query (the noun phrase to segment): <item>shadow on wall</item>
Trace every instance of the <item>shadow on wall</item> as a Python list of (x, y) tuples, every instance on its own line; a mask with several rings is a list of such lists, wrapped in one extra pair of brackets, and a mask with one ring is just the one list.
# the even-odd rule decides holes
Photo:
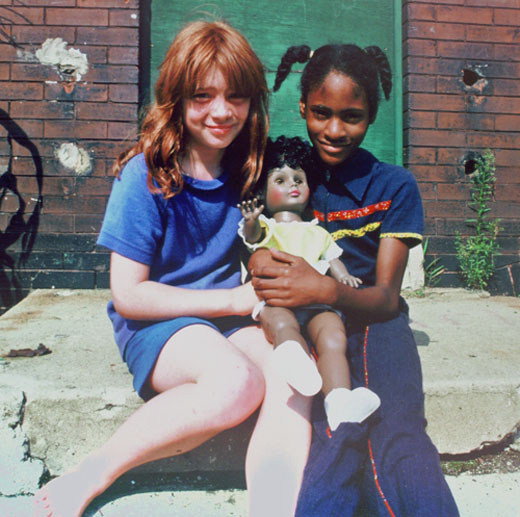
[[(3, 223), (0, 227), (0, 302), (3, 307), (10, 307), (22, 297), (22, 283), (17, 270), (26, 263), (32, 250), (39, 226), (39, 218), (43, 203), (42, 193), (43, 175), (42, 161), (36, 146), (29, 139), (27, 135), (20, 126), (9, 117), (8, 113), (0, 108), (0, 125), (6, 129), (9, 153), (6, 167), (0, 167), (0, 213), (2, 213), (2, 205), (7, 204), (11, 198), (15, 200), (15, 210), (4, 211), (6, 218), (5, 229)], [(37, 184), (37, 193), (34, 207), (30, 215), (26, 213), (26, 203), (17, 186), (17, 179), (13, 172), (13, 141), (28, 150), (32, 159), (32, 164), (28, 166), (27, 175), (34, 174)], [(14, 245), (18, 243), (17, 250), (20, 250), (16, 261), (8, 252), (8, 248)]]

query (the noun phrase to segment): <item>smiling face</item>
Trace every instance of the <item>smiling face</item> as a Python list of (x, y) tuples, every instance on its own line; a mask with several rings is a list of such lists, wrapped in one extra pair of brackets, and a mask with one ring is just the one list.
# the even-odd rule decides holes
[(297, 213), (301, 215), (306, 207), (309, 197), (309, 188), (305, 172), (301, 169), (294, 169), (287, 165), (270, 171), (267, 180), (265, 200), (265, 204), (268, 212), (272, 215), (284, 211)]
[(323, 162), (330, 166), (338, 165), (351, 157), (363, 141), (369, 126), (369, 109), (365, 92), (348, 76), (339, 72), (331, 71), (320, 86), (309, 93), (306, 100), (300, 99), (300, 115), (306, 120), (309, 137)]
[(241, 96), (230, 88), (224, 76), (220, 70), (214, 69), (201, 83), (190, 98), (185, 100), (183, 106), (183, 116), (184, 124), (188, 132), (187, 146), (192, 149), (196, 148), (203, 151), (212, 150), (223, 150), (228, 147), (239, 134), (247, 120), (250, 106), (250, 98)]

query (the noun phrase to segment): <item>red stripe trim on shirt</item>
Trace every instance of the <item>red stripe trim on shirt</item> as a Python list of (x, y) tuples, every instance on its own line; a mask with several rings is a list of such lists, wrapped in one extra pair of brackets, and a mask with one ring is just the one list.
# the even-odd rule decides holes
[[(378, 492), (390, 516), (391, 517), (395, 517), (395, 514), (392, 509), (379, 483), (379, 479), (374, 456), (372, 448), (372, 443), (370, 439), (368, 439), (368, 446), (370, 459), (373, 472), (374, 481)], [(367, 326), (365, 332), (363, 351), (364, 369), (365, 387), (368, 388), (368, 367), (367, 350), (368, 338), (369, 326)]]
[[(330, 222), (338, 220), (349, 220), (367, 216), (379, 211), (385, 211), (390, 208), (392, 201), (388, 200), (389, 201), (384, 201), (358, 209), (332, 212), (327, 213), (327, 222)], [(315, 209), (314, 215), (317, 219), (323, 222), (325, 221), (325, 214), (316, 210)]]

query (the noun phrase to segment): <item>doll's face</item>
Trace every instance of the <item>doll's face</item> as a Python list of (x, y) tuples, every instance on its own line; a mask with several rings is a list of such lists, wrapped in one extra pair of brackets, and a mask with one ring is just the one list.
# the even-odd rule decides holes
[(309, 197), (309, 188), (305, 172), (300, 168), (294, 169), (287, 165), (282, 166), (284, 167), (271, 170), (268, 176), (266, 190), (265, 203), (268, 213), (272, 215), (279, 212), (285, 211), (294, 212), (300, 214), (305, 210)]

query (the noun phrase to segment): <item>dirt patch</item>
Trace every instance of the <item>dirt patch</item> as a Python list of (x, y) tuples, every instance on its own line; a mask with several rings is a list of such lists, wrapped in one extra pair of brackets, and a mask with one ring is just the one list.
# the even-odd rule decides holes
[(520, 471), (520, 452), (509, 448), (500, 452), (484, 454), (474, 458), (451, 457), (445, 456), (441, 456), (441, 465), (443, 472), (447, 475), (455, 476), (463, 473), (467, 473), (475, 475), (481, 474), (504, 473), (511, 473)]

